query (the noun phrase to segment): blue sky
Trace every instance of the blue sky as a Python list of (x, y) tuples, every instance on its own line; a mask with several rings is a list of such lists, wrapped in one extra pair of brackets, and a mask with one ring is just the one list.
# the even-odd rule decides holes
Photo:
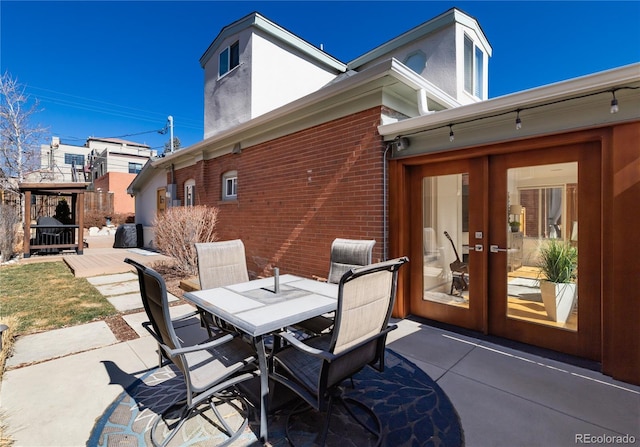
[(38, 98), (43, 111), (34, 116), (34, 120), (48, 128), (51, 136), (60, 136), (64, 143), (82, 145), (87, 137), (122, 137), (161, 149), (168, 136), (154, 132), (165, 126), (168, 114), (174, 116), (174, 132), (185, 146), (201, 141), (203, 133), (203, 71), (199, 64), (200, 57), (222, 28), (249, 13), (256, 11), (316, 46), (323, 45), (325, 51), (343, 62), (348, 62), (379, 45), (455, 6), (477, 19), (494, 49), (489, 64), (489, 97), (496, 97), (640, 61), (640, 1), (586, 1), (526, 2), (522, 1), (470, 2), (431, 1), (328, 1), (322, 2), (300, 1), (138, 1), (1, 1), (0, 5), (0, 71), (7, 71), (21, 83), (32, 98)]

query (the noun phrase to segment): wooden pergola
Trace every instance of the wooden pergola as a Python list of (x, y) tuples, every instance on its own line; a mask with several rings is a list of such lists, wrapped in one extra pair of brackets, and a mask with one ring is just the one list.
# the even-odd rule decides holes
[[(20, 192), (24, 194), (24, 232), (23, 255), (27, 259), (32, 253), (64, 250), (74, 250), (78, 254), (83, 254), (84, 243), (83, 239), (84, 217), (84, 195), (90, 183), (23, 183), (18, 185)], [(32, 224), (32, 218), (41, 216), (32, 216), (32, 200), (33, 196), (56, 196), (62, 198), (70, 198), (70, 207), (73, 224), (54, 225)], [(60, 234), (73, 235), (70, 237), (60, 237)]]

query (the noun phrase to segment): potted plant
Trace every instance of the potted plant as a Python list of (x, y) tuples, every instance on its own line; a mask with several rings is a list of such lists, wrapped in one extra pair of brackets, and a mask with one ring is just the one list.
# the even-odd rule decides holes
[(518, 232), (520, 228), (520, 222), (518, 221), (509, 221), (509, 225), (511, 229), (512, 232)]
[(573, 309), (577, 295), (577, 286), (576, 282), (578, 257), (577, 248), (568, 243), (555, 239), (551, 239), (540, 246), (540, 257), (539, 266), (543, 277), (540, 282), (541, 295), (547, 314), (553, 321), (565, 323)]

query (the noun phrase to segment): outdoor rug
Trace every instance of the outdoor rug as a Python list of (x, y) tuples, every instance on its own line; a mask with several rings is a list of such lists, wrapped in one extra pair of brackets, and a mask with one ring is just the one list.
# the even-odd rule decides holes
[[(458, 414), (443, 390), (423, 371), (403, 357), (387, 349), (383, 374), (368, 366), (354, 377), (354, 387), (345, 381), (345, 395), (356, 399), (375, 411), (382, 424), (382, 445), (392, 447), (417, 446), (459, 447), (464, 445), (464, 437)], [(98, 446), (150, 446), (149, 431), (154, 416), (185, 396), (185, 386), (182, 378), (170, 365), (151, 371), (131, 385), (111, 404), (97, 421), (87, 445), (91, 447)], [(352, 420), (340, 406), (336, 406), (332, 418), (327, 442), (327, 446), (354, 447), (363, 447), (374, 444), (371, 436)], [(192, 417), (172, 440), (169, 446), (208, 446), (217, 445), (225, 439), (204, 414)], [(317, 413), (309, 411), (295, 418), (290, 426), (290, 433), (297, 446), (313, 446), (318, 424), (322, 423), (322, 417)], [(276, 413), (269, 418), (269, 442), (275, 447), (289, 446), (285, 433), (286, 409)], [(248, 427), (240, 438), (234, 442), (233, 446), (260, 446), (256, 436), (259, 431), (258, 419), (252, 416)], [(229, 408), (228, 419), (234, 423), (233, 418), (241, 419), (233, 408)]]

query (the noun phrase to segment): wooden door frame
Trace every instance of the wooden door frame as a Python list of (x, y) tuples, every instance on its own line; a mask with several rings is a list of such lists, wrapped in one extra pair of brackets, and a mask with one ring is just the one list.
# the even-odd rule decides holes
[[(506, 284), (505, 280), (506, 264), (506, 253), (492, 253), (489, 258), (489, 284), (494, 285), (489, 291), (489, 328), (490, 333), (506, 338), (517, 337), (519, 341), (599, 361), (601, 357), (601, 274), (602, 269), (601, 220), (601, 151), (597, 141), (552, 147), (519, 153), (503, 154), (491, 157), (489, 174), (492, 181), (492, 189), (489, 194), (490, 214), (493, 222), (505, 221), (506, 197), (497, 195), (507, 190), (506, 171), (511, 167), (529, 166), (578, 161), (578, 192), (580, 207), (579, 221), (580, 235), (578, 246), (580, 276), (578, 282), (578, 295), (580, 303), (578, 317), (578, 330), (574, 332), (507, 317)], [(494, 225), (489, 230), (489, 243), (506, 247), (506, 234), (504, 226)]]
[[(467, 159), (451, 160), (428, 164), (412, 166), (408, 171), (410, 215), (411, 214), (409, 229), (411, 241), (418, 239), (422, 242), (410, 245), (409, 257), (417, 261), (410, 264), (411, 277), (422, 278), (422, 244), (423, 213), (422, 182), (425, 177), (456, 174), (464, 172), (469, 172), (469, 190), (473, 197), (469, 202), (469, 215), (474, 217), (469, 223), (469, 246), (485, 245), (487, 230), (487, 215), (488, 203), (486, 194), (488, 165), (486, 156)], [(472, 280), (470, 285), (472, 296), (469, 309), (459, 308), (437, 303), (425, 303), (425, 306), (430, 308), (430, 318), (469, 329), (487, 333), (487, 284), (486, 275), (480, 273), (486, 270), (487, 256), (486, 250), (481, 251), (469, 250), (469, 276)], [(418, 303), (423, 301), (422, 281), (417, 281), (409, 285), (409, 308), (412, 309), (412, 303)], [(477, 241), (473, 236), (476, 232), (482, 232), (485, 236)]]
[[(598, 186), (601, 190), (601, 197), (608, 197), (611, 190), (607, 182), (611, 180), (607, 156), (611, 156), (611, 130), (607, 128), (597, 128), (587, 130), (551, 135), (533, 137), (525, 139), (481, 145), (476, 147), (447, 152), (428, 153), (389, 160), (389, 257), (404, 255), (411, 252), (412, 243), (411, 236), (411, 206), (410, 202), (411, 180), (410, 172), (415, 166), (462, 159), (479, 158), (487, 156), (514, 153), (524, 153), (528, 151), (562, 147), (574, 144), (584, 144), (595, 143), (601, 151), (602, 163), (601, 171), (602, 179)], [(410, 280), (413, 270), (404, 268), (399, 275), (398, 291), (393, 313), (393, 317), (404, 318), (411, 314), (411, 293)], [(605, 238), (610, 229), (605, 225), (613, 205), (604, 199), (601, 206), (603, 224), (599, 239)], [(603, 296), (603, 288), (608, 283), (601, 275), (600, 280), (600, 296)], [(599, 263), (608, 255), (606, 244), (602, 249), (602, 255), (599, 259)], [(599, 351), (605, 354), (601, 343), (605, 335), (596, 343)], [(486, 212), (486, 221), (482, 224), (487, 228), (489, 216)], [(488, 249), (488, 243), (485, 242), (485, 257)], [(606, 328), (601, 327), (601, 333)]]

